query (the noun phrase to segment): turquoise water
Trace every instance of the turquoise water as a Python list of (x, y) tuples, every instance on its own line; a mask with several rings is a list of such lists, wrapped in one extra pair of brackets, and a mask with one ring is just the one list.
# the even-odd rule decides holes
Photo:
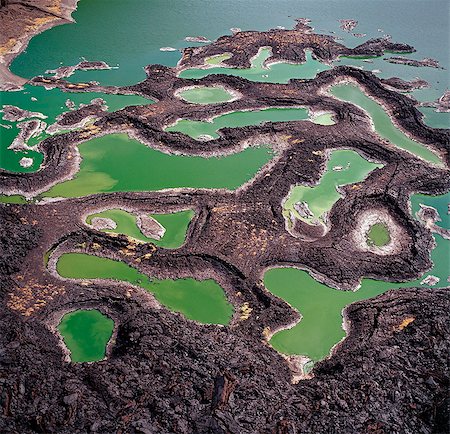
[[(142, 66), (158, 63), (173, 67), (180, 58), (180, 52), (160, 52), (159, 47), (170, 46), (179, 49), (194, 44), (183, 41), (186, 36), (202, 35), (212, 40), (224, 34), (230, 34), (230, 27), (238, 27), (244, 30), (265, 30), (280, 25), (290, 29), (294, 24), (293, 17), (303, 16), (310, 18), (316, 31), (327, 33), (332, 31), (350, 46), (359, 45), (367, 38), (380, 36), (389, 33), (394, 40), (413, 44), (418, 50), (410, 56), (414, 58), (437, 57), (445, 68), (450, 68), (448, 31), (449, 27), (449, 3), (444, 0), (434, 0), (432, 8), (427, 1), (391, 0), (323, 0), (319, 2), (312, 0), (249, 0), (245, 2), (234, 0), (225, 2), (217, 0), (130, 0), (126, 2), (101, 0), (79, 0), (77, 11), (73, 14), (76, 24), (56, 27), (33, 38), (26, 51), (13, 62), (12, 71), (28, 78), (60, 66), (61, 62), (66, 65), (76, 64), (83, 56), (90, 60), (104, 60), (112, 66), (119, 65), (119, 69), (103, 71), (78, 71), (69, 79), (96, 80), (104, 84), (122, 85), (134, 83), (145, 78)], [(440, 97), (448, 84), (447, 71), (428, 68), (419, 69), (390, 64), (381, 60), (383, 74), (391, 76), (421, 76), (434, 84), (429, 92)], [(367, 33), (366, 38), (357, 38), (340, 30), (338, 19), (349, 16), (360, 22), (354, 32)], [(417, 21), (420, 16), (420, 25), (427, 29), (418, 36), (416, 26), (409, 25)], [(372, 65), (354, 61), (366, 68), (372, 68)], [(346, 59), (342, 61), (348, 63), (354, 60)], [(381, 28), (385, 33), (377, 32)]]
[(198, 79), (211, 74), (224, 74), (238, 76), (245, 78), (252, 81), (278, 83), (286, 83), (293, 78), (300, 78), (302, 79), (313, 78), (320, 72), (330, 68), (326, 65), (321, 63), (313, 59), (311, 53), (307, 50), (306, 57), (306, 62), (302, 64), (276, 63), (265, 67), (264, 62), (270, 57), (271, 53), (270, 49), (265, 48), (260, 50), (257, 57), (253, 59), (251, 68), (245, 69), (238, 69), (222, 67), (217, 67), (206, 69), (187, 69), (179, 75), (183, 78)]
[[(69, 109), (65, 105), (66, 100), (69, 99), (74, 102), (77, 108), (82, 104), (89, 104), (93, 99), (102, 98), (108, 107), (108, 111), (115, 111), (131, 105), (142, 105), (152, 103), (151, 100), (139, 96), (131, 95), (115, 95), (96, 92), (88, 93), (65, 93), (58, 89), (47, 90), (43, 87), (37, 86), (26, 85), (23, 92), (0, 92), (0, 105), (13, 105), (30, 111), (43, 113), (47, 118), (43, 120), (49, 125), (56, 123), (56, 117)], [(42, 162), (43, 157), (41, 153), (34, 151), (17, 152), (7, 149), (19, 132), (16, 122), (11, 122), (1, 119), (0, 123), (13, 127), (8, 129), (0, 127), (0, 168), (16, 172), (29, 172), (36, 171)], [(50, 135), (42, 131), (37, 137), (29, 139), (28, 145), (32, 147)], [(32, 166), (28, 168), (24, 168), (19, 165), (20, 159), (25, 156), (34, 158), (34, 162)], [(31, 100), (35, 97), (36, 101)]]

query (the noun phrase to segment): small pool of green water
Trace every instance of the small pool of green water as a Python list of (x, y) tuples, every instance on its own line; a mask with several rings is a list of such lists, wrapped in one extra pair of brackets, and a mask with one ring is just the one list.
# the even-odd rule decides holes
[(180, 98), (190, 103), (197, 104), (215, 104), (219, 103), (228, 102), (235, 98), (231, 92), (220, 86), (215, 87), (200, 86), (192, 88), (180, 92), (178, 95)]
[(381, 247), (387, 245), (391, 241), (389, 230), (385, 224), (381, 223), (376, 223), (370, 227), (367, 236), (367, 241), (368, 245), (373, 246)]
[(90, 215), (86, 218), (87, 224), (91, 224), (93, 218), (96, 217), (108, 218), (114, 221), (118, 226), (114, 229), (106, 229), (102, 231), (124, 234), (139, 240), (147, 242), (151, 242), (158, 246), (172, 249), (179, 248), (184, 243), (189, 225), (194, 215), (193, 211), (189, 210), (168, 214), (150, 214), (149, 216), (159, 222), (166, 230), (163, 237), (158, 240), (146, 237), (141, 231), (137, 225), (137, 219), (135, 215), (126, 211), (119, 209), (113, 209)]
[(65, 314), (62, 318), (58, 326), (58, 330), (63, 338), (64, 343), (70, 352), (70, 357), (72, 362), (92, 362), (102, 360), (105, 356), (107, 344), (111, 338), (114, 327), (114, 321), (97, 310), (92, 310), (78, 310)]

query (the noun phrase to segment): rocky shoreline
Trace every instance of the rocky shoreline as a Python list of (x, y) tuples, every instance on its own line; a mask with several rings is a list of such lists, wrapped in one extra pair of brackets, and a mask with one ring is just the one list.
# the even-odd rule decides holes
[(78, 0), (23, 1), (19, 2), (7, 0), (1, 2), (0, 11), (0, 27), (2, 30), (0, 40), (0, 91), (20, 89), (29, 80), (17, 76), (10, 71), (9, 67), (13, 60), (27, 47), (28, 43), (32, 37), (53, 27), (59, 25), (73, 22), (71, 15), (76, 8)]

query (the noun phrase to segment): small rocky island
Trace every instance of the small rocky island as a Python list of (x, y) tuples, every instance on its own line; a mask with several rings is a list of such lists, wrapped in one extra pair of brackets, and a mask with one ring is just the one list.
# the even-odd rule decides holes
[[(414, 47), (385, 38), (370, 40), (354, 48), (347, 48), (330, 36), (318, 34), (301, 18), (293, 30), (239, 31), (203, 46), (186, 48), (177, 68), (149, 64), (145, 81), (129, 86), (101, 86), (95, 83), (71, 83), (65, 80), (75, 69), (108, 68), (103, 62), (83, 62), (73, 67), (62, 67), (31, 80), (29, 85), (58, 88), (67, 93), (79, 91), (144, 96), (156, 102), (107, 112), (99, 100), (60, 115), (53, 134), (36, 145), (45, 158), (36, 172), (18, 173), (0, 170), (1, 194), (24, 196), (23, 204), (1, 203), (0, 318), (0, 432), (260, 433), (445, 432), (448, 420), (448, 288), (406, 288), (389, 291), (377, 297), (351, 304), (343, 311), (343, 326), (348, 336), (308, 373), (298, 356), (282, 356), (267, 343), (274, 332), (290, 328), (301, 320), (299, 312), (264, 288), (263, 275), (267, 268), (289, 266), (306, 269), (317, 279), (341, 291), (356, 290), (363, 277), (402, 282), (418, 278), (432, 266), (430, 256), (439, 215), (423, 207), (419, 222), (411, 212), (409, 198), (414, 193), (437, 195), (450, 191), (450, 131), (426, 127), (413, 99), (397, 91), (425, 85), (421, 81), (410, 84), (399, 79), (381, 80), (372, 73), (348, 66), (336, 66), (310, 79), (296, 79), (284, 84), (256, 82), (228, 75), (209, 75), (200, 79), (181, 78), (182, 70), (203, 66), (209, 57), (230, 53), (223, 63), (230, 68), (248, 68), (261, 47), (272, 48), (267, 64), (278, 62), (305, 63), (307, 49), (316, 60), (331, 64), (341, 56), (381, 56), (387, 51), (410, 53)], [(43, 199), (38, 196), (56, 184), (74, 177), (81, 167), (78, 146), (93, 138), (124, 132), (149, 147), (169, 154), (207, 157), (228, 155), (268, 142), (275, 156), (247, 183), (235, 190), (179, 188), (156, 191), (101, 193), (77, 198)], [(162, 306), (153, 295), (134, 284), (96, 279), (70, 279), (59, 276), (56, 263), (63, 255), (76, 253), (117, 261), (156, 279), (213, 279), (222, 287), (234, 313), (228, 325), (201, 324)], [(364, 181), (342, 186), (341, 197), (326, 215), (326, 231), (300, 222), (303, 239), (287, 229), (282, 206), (294, 185), (317, 185), (325, 171), (331, 150), (352, 149), (369, 161), (380, 163)], [(204, 141), (165, 129), (180, 119), (201, 121), (230, 112), (278, 107), (306, 107), (314, 113), (332, 113), (334, 124), (322, 125), (307, 120), (278, 122), (219, 130), (219, 137)], [(75, 309), (94, 310), (115, 321), (103, 360), (87, 363), (70, 363), (57, 331), (60, 320)], [(440, 158), (437, 165), (389, 143), (378, 135), (366, 110), (331, 96), (330, 87), (350, 82), (384, 107), (395, 126)], [(164, 236), (164, 227), (148, 215), (186, 211), (195, 212), (181, 247), (173, 249), (160, 248), (156, 242)], [(146, 242), (109, 231), (117, 228), (114, 220), (97, 216), (88, 224), (85, 217), (113, 208), (133, 212), (142, 231), (157, 241)], [(193, 87), (223, 88), (232, 94), (230, 101), (214, 104), (194, 104), (181, 99), (180, 92)], [(3, 112), (11, 119), (36, 118), (20, 132), (21, 141), (35, 130), (42, 116), (9, 106)], [(390, 233), (384, 246), (367, 244), (368, 222), (381, 225)], [(352, 31), (357, 22), (346, 21), (342, 28)]]

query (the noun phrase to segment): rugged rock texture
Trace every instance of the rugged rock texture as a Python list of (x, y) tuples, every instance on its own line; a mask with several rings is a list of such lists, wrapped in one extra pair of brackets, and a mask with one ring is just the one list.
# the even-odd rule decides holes
[(261, 47), (271, 47), (272, 55), (266, 62), (267, 64), (276, 61), (292, 61), (301, 63), (306, 60), (305, 49), (311, 50), (314, 57), (324, 62), (329, 62), (335, 60), (340, 56), (381, 56), (386, 50), (407, 53), (415, 51), (413, 47), (406, 44), (394, 43), (388, 38), (371, 39), (352, 49), (337, 42), (332, 36), (315, 34), (305, 20), (299, 20), (297, 26), (292, 30), (273, 29), (267, 32), (247, 31), (237, 32), (230, 36), (222, 36), (211, 44), (205, 46), (185, 49), (180, 63), (180, 67), (202, 66), (206, 58), (216, 55), (227, 53), (231, 53), (232, 57), (223, 61), (224, 64), (234, 67), (250, 67), (252, 57), (256, 55)]

